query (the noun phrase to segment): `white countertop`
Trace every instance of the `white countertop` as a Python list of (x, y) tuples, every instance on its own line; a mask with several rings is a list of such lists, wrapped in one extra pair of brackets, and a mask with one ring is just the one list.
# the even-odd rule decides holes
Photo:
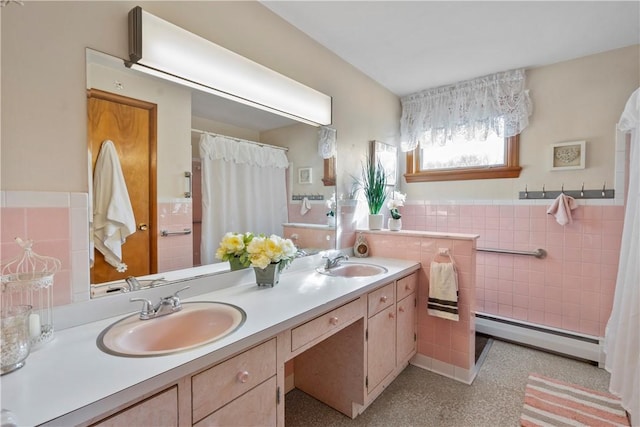
[[(127, 399), (142, 394), (216, 362), (355, 298), (367, 291), (405, 275), (419, 267), (418, 262), (372, 257), (357, 262), (385, 265), (389, 272), (374, 277), (354, 278), (331, 277), (317, 273), (312, 267), (292, 268), (281, 275), (280, 283), (272, 288), (257, 287), (252, 269), (234, 273), (239, 277), (235, 285), (183, 299), (183, 301), (219, 301), (237, 305), (246, 311), (247, 317), (245, 324), (235, 332), (217, 341), (192, 350), (166, 356), (135, 358), (113, 356), (102, 352), (96, 345), (96, 338), (103, 329), (126, 315), (121, 315), (57, 331), (54, 340), (35, 349), (28, 358), (24, 367), (0, 378), (2, 408), (11, 411), (20, 425), (37, 425), (60, 417), (83, 408), (62, 420), (66, 424), (98, 414), (119, 404), (126, 403)], [(215, 288), (216, 275), (208, 279)], [(129, 393), (118, 393), (125, 390)]]

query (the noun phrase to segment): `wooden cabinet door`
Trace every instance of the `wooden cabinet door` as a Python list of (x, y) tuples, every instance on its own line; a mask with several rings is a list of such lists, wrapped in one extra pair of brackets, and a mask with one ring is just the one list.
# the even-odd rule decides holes
[(368, 384), (367, 389), (370, 392), (389, 374), (394, 370), (396, 361), (395, 348), (396, 350), (396, 323), (395, 306), (392, 305), (368, 319), (368, 343), (367, 347), (368, 361)]
[(396, 363), (401, 364), (415, 352), (416, 348), (416, 317), (415, 294), (411, 294), (397, 303), (396, 313), (397, 315), (397, 321), (396, 325), (397, 329), (397, 358)]

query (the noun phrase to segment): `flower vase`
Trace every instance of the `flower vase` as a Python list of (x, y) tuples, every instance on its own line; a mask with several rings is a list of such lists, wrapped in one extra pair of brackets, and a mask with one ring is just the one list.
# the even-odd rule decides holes
[(383, 219), (383, 215), (381, 214), (370, 214), (368, 218), (368, 223), (370, 231), (371, 230), (378, 230), (382, 229)]
[(234, 256), (229, 259), (230, 269), (232, 271), (233, 271), (244, 269), (248, 267), (244, 265), (243, 265), (241, 261), (240, 262), (240, 257)]
[(258, 286), (268, 286), (272, 287), (279, 282), (280, 270), (280, 263), (271, 263), (263, 269), (254, 266), (254, 270)]
[(401, 219), (388, 218), (388, 229), (391, 231), (397, 231), (401, 230), (402, 226), (402, 222)]

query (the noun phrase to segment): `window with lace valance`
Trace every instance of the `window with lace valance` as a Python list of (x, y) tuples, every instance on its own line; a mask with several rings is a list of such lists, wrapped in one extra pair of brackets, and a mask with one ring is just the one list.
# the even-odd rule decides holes
[(407, 154), (407, 182), (445, 180), (517, 177), (521, 169), (518, 163), (518, 135), (527, 126), (532, 107), (528, 92), (525, 88), (525, 70), (513, 70), (441, 87), (425, 90), (402, 98), (401, 147)]

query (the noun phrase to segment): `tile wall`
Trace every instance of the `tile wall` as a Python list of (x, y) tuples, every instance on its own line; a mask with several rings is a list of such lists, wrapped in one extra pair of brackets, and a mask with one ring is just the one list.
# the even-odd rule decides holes
[[(363, 232), (369, 245), (370, 255), (419, 261), (422, 265), (419, 274), (418, 303), (418, 352), (421, 364), (426, 368), (450, 377), (469, 383), (473, 376), (475, 349), (475, 297), (474, 293), (476, 276), (472, 273), (476, 267), (475, 240), (443, 239), (402, 233), (395, 234), (389, 233)], [(459, 284), (459, 321), (457, 322), (428, 315), (426, 311), (428, 292), (429, 265), (440, 248), (448, 248), (455, 261), (458, 270)]]
[(581, 201), (579, 207), (573, 211), (573, 223), (563, 226), (559, 225), (551, 215), (546, 214), (547, 205), (503, 204), (463, 204), (454, 202), (438, 204), (414, 201), (403, 208), (403, 229), (480, 234), (478, 248), (496, 248), (532, 251), (538, 248), (544, 248), (548, 254), (544, 260), (532, 257), (477, 252), (476, 289), (477, 311), (594, 336), (602, 337), (612, 306), (623, 226), (624, 205), (591, 205)]

